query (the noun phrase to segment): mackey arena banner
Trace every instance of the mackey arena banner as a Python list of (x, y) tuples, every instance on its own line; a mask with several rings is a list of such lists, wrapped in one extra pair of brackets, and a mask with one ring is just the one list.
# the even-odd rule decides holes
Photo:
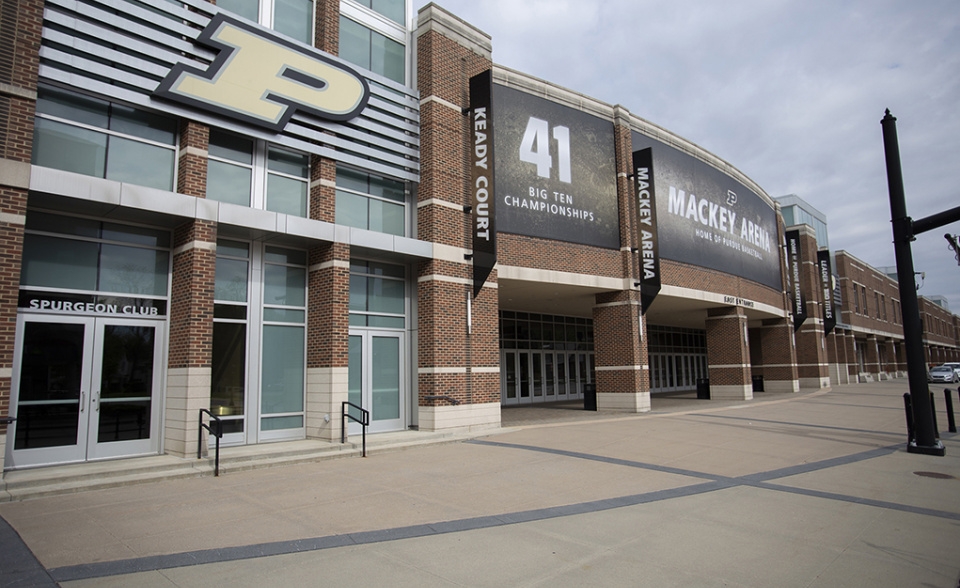
[(611, 121), (514, 89), (494, 84), (493, 94), (496, 158), (495, 169), (496, 231), (614, 249), (620, 248), (614, 129)]
[(633, 132), (632, 139), (634, 152), (650, 149), (652, 159), (659, 259), (669, 259), (743, 277), (778, 290), (782, 288), (776, 213), (773, 207), (757, 194), (715, 168), (693, 157), (638, 132)]

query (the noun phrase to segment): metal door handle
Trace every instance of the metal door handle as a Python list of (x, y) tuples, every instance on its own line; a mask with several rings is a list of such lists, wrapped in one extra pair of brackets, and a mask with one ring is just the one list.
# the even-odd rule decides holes
[(98, 390), (95, 394), (95, 399), (94, 397), (93, 401), (95, 404), (95, 411), (99, 412), (100, 391)]
[(81, 390), (80, 407), (80, 413), (84, 413), (85, 403), (85, 392)]

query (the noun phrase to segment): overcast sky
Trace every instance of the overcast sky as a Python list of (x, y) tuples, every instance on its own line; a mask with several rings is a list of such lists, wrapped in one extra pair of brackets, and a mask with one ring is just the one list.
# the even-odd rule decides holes
[[(897, 119), (908, 214), (916, 220), (960, 205), (960, 1), (956, 0), (494, 0), (439, 0), (435, 3), (492, 36), (494, 62), (628, 110), (695, 143), (737, 167), (774, 197), (795, 193), (827, 216), (831, 251), (844, 250), (874, 267), (895, 266), (881, 125), (887, 107)], [(960, 314), (960, 268), (943, 235), (960, 233), (958, 222), (919, 235), (913, 245), (914, 267), (927, 274), (919, 294), (945, 296), (953, 313)]]

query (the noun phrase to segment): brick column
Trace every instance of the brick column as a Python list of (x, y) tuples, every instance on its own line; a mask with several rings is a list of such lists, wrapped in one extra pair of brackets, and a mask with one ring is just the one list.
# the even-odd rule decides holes
[[(164, 437), (164, 446), (167, 453), (183, 457), (196, 456), (199, 408), (210, 409), (214, 289), (217, 227), (215, 222), (196, 219), (177, 227), (174, 233), (173, 270), (170, 303), (170, 326)], [(181, 147), (179, 159), (178, 192), (199, 198), (206, 197), (206, 162), (209, 132), (206, 126), (185, 120), (181, 126)], [(206, 430), (200, 450), (206, 450)]]
[(708, 309), (708, 315), (705, 322), (711, 399), (725, 399), (748, 400), (753, 398), (751, 371), (749, 363), (749, 351), (747, 325), (747, 318), (737, 306)]
[(596, 372), (597, 409), (631, 412), (645, 412), (650, 410), (651, 405), (646, 337), (640, 337), (644, 319), (640, 313), (639, 291), (622, 291), (596, 295), (596, 305), (593, 310)]
[(350, 245), (333, 243), (319, 246), (310, 251), (309, 282), (306, 413), (306, 437), (339, 442), (341, 434), (341, 418), (342, 402), (348, 399), (349, 291)]
[(855, 383), (859, 382), (859, 362), (856, 347), (856, 341), (854, 333), (849, 329), (844, 332), (844, 345), (847, 362), (847, 370), (849, 383)]
[(884, 364), (881, 368), (886, 380), (897, 376), (897, 363), (895, 343), (892, 339), (887, 339), (882, 343), (885, 353)]
[(802, 259), (801, 280), (801, 287), (806, 299), (807, 318), (796, 332), (797, 361), (800, 386), (805, 389), (820, 389), (829, 387), (829, 377), (824, 339), (823, 325), (821, 316), (822, 292), (819, 280), (819, 268), (817, 264), (817, 249), (816, 234), (813, 228), (808, 225), (792, 226), (788, 229), (799, 230)]
[[(0, 5), (2, 12), (2, 34), (0, 40), (0, 254), (0, 418), (10, 416), (11, 391), (19, 283), (30, 171), (38, 69), (43, 7), (43, 0), (4, 0)], [(2, 476), (5, 455), (7, 426), (0, 423), (0, 476)]]
[(875, 381), (879, 380), (880, 366), (878, 341), (876, 335), (867, 335), (866, 339), (865, 358), (865, 370), (868, 376), (868, 381)]
[(838, 385), (846, 383), (845, 349), (843, 342), (842, 336), (839, 331), (835, 329), (826, 338), (828, 368), (830, 377), (831, 385)]
[(751, 359), (753, 365), (751, 373), (756, 376), (760, 371), (764, 377), (764, 392), (798, 392), (800, 388), (796, 364), (796, 351), (794, 345), (792, 325), (787, 318), (763, 320), (761, 327), (750, 331), (760, 341), (752, 340), (750, 345), (753, 352)]
[(907, 373), (906, 354), (905, 344), (902, 340), (895, 343), (897, 362), (897, 373), (898, 377), (906, 377)]
[[(490, 37), (432, 3), (420, 10), (417, 33), (418, 85), (421, 95), (421, 181), (418, 189), (417, 238), (435, 243), (435, 259), (419, 263), (417, 287), (418, 305), (418, 423), (421, 430), (500, 426), (499, 338), (497, 276), (495, 269), (476, 298), (472, 300), (472, 263), (467, 256), (472, 250), (470, 215), (463, 211), (470, 200), (467, 148), (472, 137), (468, 119), (462, 112), (469, 104), (469, 78), (492, 67)], [(460, 404), (454, 403), (438, 396), (449, 396)]]

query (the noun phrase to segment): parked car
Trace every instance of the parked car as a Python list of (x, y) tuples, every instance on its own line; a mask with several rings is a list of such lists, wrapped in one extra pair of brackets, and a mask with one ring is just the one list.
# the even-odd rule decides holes
[(955, 383), (960, 382), (960, 375), (953, 368), (945, 366), (937, 366), (930, 369), (929, 374), (929, 381), (934, 382)]
[(947, 362), (941, 365), (951, 368), (960, 375), (960, 362)]

